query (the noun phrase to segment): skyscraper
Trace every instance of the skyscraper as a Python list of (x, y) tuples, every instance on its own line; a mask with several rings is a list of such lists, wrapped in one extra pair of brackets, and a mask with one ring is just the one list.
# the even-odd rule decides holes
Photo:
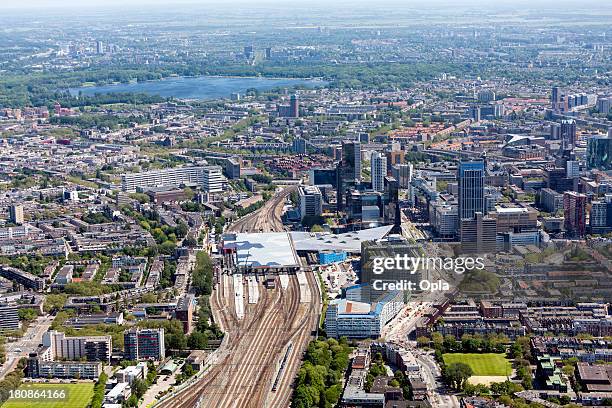
[(384, 191), (384, 177), (386, 176), (387, 164), (387, 157), (379, 152), (374, 152), (371, 157), (371, 169), (372, 189), (375, 191), (380, 192)]
[(586, 230), (586, 195), (572, 191), (568, 191), (564, 193), (564, 225), (566, 233), (569, 237), (584, 237)]
[(343, 201), (343, 195), (348, 188), (360, 182), (361, 180), (361, 144), (357, 141), (342, 141), (342, 156), (341, 160), (338, 164), (337, 209), (341, 211), (344, 207)]
[(484, 188), (485, 174), (484, 161), (473, 161), (461, 162), (458, 169), (459, 208), (459, 219), (472, 218), (476, 212), (484, 213)]
[(593, 169), (608, 170), (612, 169), (612, 128), (610, 128), (607, 136), (600, 135), (589, 137), (587, 145), (587, 169)]
[(576, 123), (572, 118), (567, 120), (562, 120), (561, 125), (561, 139), (563, 143), (563, 146), (567, 148), (571, 145), (571, 146), (575, 147), (576, 143)]

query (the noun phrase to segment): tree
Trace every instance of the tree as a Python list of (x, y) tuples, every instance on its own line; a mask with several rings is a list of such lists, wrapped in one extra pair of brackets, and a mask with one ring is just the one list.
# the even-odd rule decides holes
[(144, 380), (140, 379), (135, 379), (132, 384), (131, 387), (138, 399), (142, 398), (142, 397), (145, 393), (148, 387)]
[(470, 366), (464, 363), (459, 362), (457, 363), (453, 363), (445, 367), (443, 375), (445, 380), (449, 386), (453, 387), (458, 391), (462, 390), (466, 383), (469, 378), (473, 375), (473, 371)]
[(430, 341), (428, 337), (424, 336), (420, 336), (416, 339), (417, 343), (417, 346), (422, 348), (428, 346)]

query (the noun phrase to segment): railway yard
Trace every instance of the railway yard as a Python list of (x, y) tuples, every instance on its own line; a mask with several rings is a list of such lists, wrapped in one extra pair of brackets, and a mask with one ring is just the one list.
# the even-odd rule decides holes
[[(165, 408), (184, 407), (287, 407), (293, 390), (291, 386), (300, 365), (302, 354), (318, 325), (320, 309), (319, 288), (314, 274), (306, 267), (294, 273), (239, 274), (230, 272), (234, 268), (225, 268), (224, 273), (219, 269), (215, 280), (216, 284), (211, 299), (211, 307), (215, 321), (225, 333), (225, 337), (206, 373), (193, 384), (158, 405)], [(259, 210), (239, 220), (229, 228), (227, 232), (283, 232), (281, 217), (286, 198), (295, 188), (289, 187), (276, 194)]]

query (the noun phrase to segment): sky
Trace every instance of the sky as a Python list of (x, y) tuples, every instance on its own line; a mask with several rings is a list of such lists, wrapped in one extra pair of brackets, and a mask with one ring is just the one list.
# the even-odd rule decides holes
[[(311, 4), (318, 6), (331, 4), (329, 0), (207, 0), (0, 0), (0, 9), (62, 8), (103, 8), (133, 6), (145, 6), (149, 5), (156, 6), (176, 7), (182, 4), (195, 4), (204, 5), (208, 4), (225, 5), (281, 5), (288, 8), (293, 4), (299, 3), (301, 6)], [(545, 6), (565, 7), (570, 8), (574, 6), (587, 7), (591, 5), (600, 7), (610, 0), (429, 0), (425, 2), (420, 0), (331, 0), (332, 4), (344, 3), (348, 5), (358, 3), (375, 7), (383, 5), (400, 4), (410, 6), (429, 5), (436, 4), (449, 6), (456, 5), (470, 5), (484, 7), (493, 7), (499, 5), (509, 5), (517, 7), (523, 6), (537, 7), (538, 5)]]

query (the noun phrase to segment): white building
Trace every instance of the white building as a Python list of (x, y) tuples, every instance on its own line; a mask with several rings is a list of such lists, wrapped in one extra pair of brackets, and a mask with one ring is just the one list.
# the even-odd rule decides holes
[(381, 300), (373, 304), (345, 299), (335, 299), (330, 301), (325, 318), (325, 327), (327, 335), (331, 337), (338, 338), (345, 336), (348, 338), (379, 338), (383, 328), (404, 306), (403, 297), (403, 292), (399, 291), (390, 292)]
[(193, 184), (201, 186), (206, 192), (218, 192), (222, 191), (223, 179), (221, 166), (191, 166), (189, 167), (181, 167), (159, 170), (136, 173), (122, 174), (122, 190), (126, 192), (135, 192), (138, 187), (142, 188), (151, 187), (171, 187), (178, 188), (184, 184)]
[(374, 152), (371, 157), (371, 169), (372, 189), (375, 191), (380, 192), (384, 191), (384, 179), (386, 175), (387, 165), (387, 157), (379, 152)]
[(301, 186), (298, 192), (299, 196), (300, 208), (300, 215), (302, 219), (307, 216), (320, 216), (322, 213), (322, 196), (321, 192), (319, 188), (315, 186)]

